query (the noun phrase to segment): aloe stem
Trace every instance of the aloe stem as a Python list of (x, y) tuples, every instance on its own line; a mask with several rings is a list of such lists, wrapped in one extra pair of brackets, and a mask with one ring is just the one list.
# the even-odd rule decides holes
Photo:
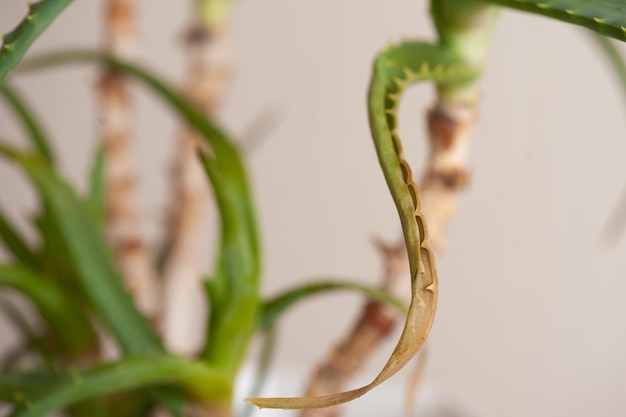
[[(446, 247), (446, 228), (457, 209), (458, 194), (469, 184), (469, 171), (467, 167), (473, 126), (476, 119), (476, 110), (478, 102), (479, 77), (462, 83), (437, 83), (438, 95), (434, 105), (427, 114), (427, 122), (430, 144), (427, 166), (423, 174), (420, 186), (423, 210), (428, 225), (433, 248), (438, 252)], [(482, 0), (431, 0), (431, 11), (438, 33), (441, 47), (454, 53), (465, 63), (478, 68), (483, 68), (489, 39), (499, 11), (495, 7), (486, 5)]]
[[(124, 75), (112, 67), (104, 67), (100, 80), (99, 97), (101, 116), (101, 132), (104, 152), (106, 201), (106, 234), (114, 253), (116, 263), (125, 279), (126, 286), (133, 295), (139, 309), (151, 318), (155, 319), (159, 306), (156, 273), (152, 261), (150, 252), (141, 234), (138, 210), (135, 199), (136, 190), (131, 147), (131, 106), (129, 96), (129, 89)], [(128, 59), (134, 58), (136, 54), (136, 35), (133, 5), (133, 0), (108, 0), (105, 5), (105, 50), (113, 56)]]

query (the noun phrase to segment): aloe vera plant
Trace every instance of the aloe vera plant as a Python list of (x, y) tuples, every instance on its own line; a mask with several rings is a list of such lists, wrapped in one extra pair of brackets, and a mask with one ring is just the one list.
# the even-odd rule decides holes
[[(294, 303), (323, 291), (352, 290), (407, 313), (399, 341), (386, 364), (372, 382), (360, 388), (339, 392), (311, 394), (300, 398), (252, 398), (247, 401), (263, 408), (305, 409), (329, 407), (359, 398), (394, 375), (423, 347), (434, 321), (439, 293), (434, 247), (451, 216), (437, 217), (435, 209), (465, 186), (467, 149), (487, 48), (501, 8), (511, 8), (586, 27), (604, 36), (626, 41), (626, 4), (622, 1), (431, 0), (431, 14), (440, 39), (435, 42), (406, 41), (388, 47), (375, 58), (368, 96), (369, 121), (376, 154), (401, 223), (411, 286), (409, 307), (381, 290), (354, 282), (310, 282), (268, 300), (262, 296), (262, 246), (246, 161), (237, 145), (200, 108), (149, 69), (100, 51), (77, 51), (52, 53), (30, 58), (21, 64), (21, 72), (34, 72), (61, 65), (94, 63), (116, 71), (148, 89), (197, 134), (196, 153), (215, 198), (220, 223), (218, 251), (213, 273), (205, 280), (204, 296), (210, 306), (202, 351), (187, 359), (167, 350), (159, 327), (140, 311), (106, 239), (106, 153), (99, 148), (94, 156), (87, 193), (80, 193), (60, 172), (50, 140), (25, 101), (6, 79), (33, 42), (71, 1), (44, 0), (31, 6), (25, 19), (5, 37), (0, 56), (0, 93), (23, 127), (30, 146), (26, 151), (1, 142), (0, 155), (19, 169), (30, 182), (39, 199), (39, 209), (33, 221), (38, 240), (31, 244), (0, 210), (0, 240), (10, 259), (0, 266), (0, 286), (19, 292), (32, 304), (42, 324), (37, 330), (21, 325), (26, 344), (23, 361), (12, 358), (0, 373), (0, 401), (11, 404), (12, 416), (42, 416), (65, 409), (70, 415), (148, 415), (159, 405), (174, 415), (231, 416), (235, 381), (255, 333), (266, 333), (272, 346), (277, 319)], [(437, 103), (428, 116), (432, 147), (424, 179), (418, 187), (398, 133), (398, 108), (405, 90), (413, 84), (429, 82), (437, 88)], [(198, 1), (197, 12), (212, 26), (231, 13), (231, 1)], [(112, 339), (119, 351), (113, 360), (103, 355), (103, 340)], [(617, 66), (621, 62), (605, 39), (601, 43)], [(432, 245), (428, 230), (435, 236)]]

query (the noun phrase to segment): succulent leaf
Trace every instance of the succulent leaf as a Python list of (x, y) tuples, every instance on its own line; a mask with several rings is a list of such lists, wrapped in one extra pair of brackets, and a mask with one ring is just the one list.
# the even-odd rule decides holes
[(10, 72), (20, 61), (31, 45), (52, 22), (73, 0), (42, 0), (42, 1), (30, 4), (27, 14), (14, 30), (6, 34), (2, 37), (3, 43), (0, 49), (0, 84), (2, 84)]
[(626, 42), (626, 5), (623, 0), (486, 0), (486, 2), (510, 8), (532, 13), (586, 27), (599, 33)]

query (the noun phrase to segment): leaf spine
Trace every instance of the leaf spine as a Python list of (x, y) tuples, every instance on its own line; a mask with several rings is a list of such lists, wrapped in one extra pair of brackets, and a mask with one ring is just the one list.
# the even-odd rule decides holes
[(406, 81), (399, 77), (395, 77), (393, 80), (394, 83), (398, 86), (400, 90), (404, 90), (407, 84)]
[(397, 93), (388, 93), (387, 96), (390, 100), (396, 103), (399, 101), (401, 95)]
[(43, 5), (44, 1), (40, 1), (38, 2), (30, 3), (28, 4), (28, 8), (31, 14), (34, 13), (36, 13)]

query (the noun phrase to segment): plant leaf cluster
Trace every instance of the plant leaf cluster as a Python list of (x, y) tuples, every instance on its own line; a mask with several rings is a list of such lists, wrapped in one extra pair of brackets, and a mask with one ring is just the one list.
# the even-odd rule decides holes
[[(259, 330), (271, 331), (286, 306), (322, 291), (353, 289), (397, 305), (398, 301), (374, 288), (349, 283), (317, 284), (295, 289), (265, 303), (259, 294), (260, 246), (252, 197), (242, 157), (232, 141), (187, 100), (164, 82), (140, 67), (94, 52), (71, 52), (43, 56), (25, 63), (24, 71), (71, 63), (94, 62), (114, 67), (146, 85), (186, 122), (199, 131), (206, 142), (198, 145), (200, 157), (215, 194), (221, 220), (221, 239), (217, 264), (212, 278), (206, 281), (206, 292), (211, 307), (205, 347), (196, 359), (180, 359), (166, 351), (158, 333), (136, 308), (117, 271), (103, 234), (104, 192), (104, 163), (101, 150), (96, 150), (87, 193), (81, 196), (55, 167), (50, 144), (42, 128), (17, 92), (5, 85), (1, 92), (21, 121), (31, 145), (30, 151), (19, 150), (4, 143), (0, 147), (0, 154), (23, 171), (39, 195), (41, 209), (33, 223), (39, 234), (37, 244), (30, 244), (4, 215), (0, 224), (0, 239), (13, 260), (0, 268), (0, 286), (18, 291), (35, 306), (42, 324), (34, 335), (41, 343), (32, 345), (27, 354), (35, 358), (35, 365), (25, 368), (17, 364), (4, 364), (9, 370), (0, 374), (0, 400), (15, 404), (15, 416), (39, 416), (64, 408), (74, 415), (125, 410), (131, 415), (161, 403), (180, 413), (181, 399), (203, 403), (230, 402), (235, 377), (253, 335)], [(117, 361), (90, 364), (100, 354), (101, 327), (113, 338), (123, 353)], [(43, 358), (53, 358), (48, 364)]]

